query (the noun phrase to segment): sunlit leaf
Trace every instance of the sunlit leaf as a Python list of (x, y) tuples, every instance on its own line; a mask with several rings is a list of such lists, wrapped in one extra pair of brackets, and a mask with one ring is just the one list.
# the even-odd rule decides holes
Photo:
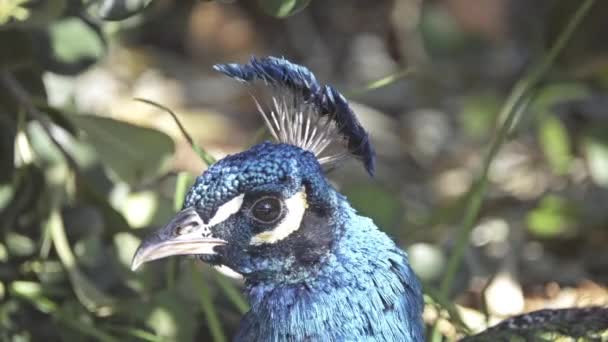
[(20, 257), (29, 256), (35, 253), (36, 249), (36, 246), (34, 242), (30, 237), (25, 235), (12, 232), (8, 232), (5, 237), (6, 244), (9, 254)]
[(583, 141), (583, 147), (585, 152), (587, 165), (592, 179), (598, 185), (604, 187), (608, 187), (608, 134), (606, 128), (596, 128), (586, 131)]
[(556, 83), (552, 84), (548, 84), (540, 89), (532, 101), (530, 111), (542, 114), (551, 110), (554, 105), (568, 101), (585, 98), (589, 93), (588, 87), (581, 83)]
[(60, 16), (66, 8), (67, 0), (46, 0), (42, 1), (20, 0), (4, 0), (0, 2), (0, 30), (18, 28), (41, 28), (45, 26), (50, 22)]
[(496, 119), (496, 117), (499, 112), (501, 103), (499, 97), (494, 94), (490, 93), (488, 94), (477, 94), (466, 98), (463, 104), (460, 117), (462, 122), (462, 126), (468, 135), (473, 138), (484, 138), (491, 132)]
[(539, 237), (546, 238), (554, 238), (574, 233), (573, 229), (576, 222), (576, 212), (572, 205), (562, 197), (555, 196), (551, 195), (546, 197), (542, 200), (537, 208), (533, 210), (527, 215), (526, 219), (528, 230), (533, 234)]
[(104, 42), (97, 32), (78, 18), (70, 17), (52, 24), (49, 28), (50, 35), (53, 54), (54, 59), (65, 64), (77, 64), (87, 66), (95, 62), (104, 53)]
[(295, 14), (304, 9), (310, 2), (310, 0), (258, 0), (259, 5), (265, 13), (280, 18), (284, 18)]
[(134, 254), (142, 240), (132, 234), (124, 232), (125, 233), (119, 233), (114, 236), (114, 247), (116, 251), (119, 260), (122, 265), (126, 268), (130, 268), (131, 262)]
[(172, 139), (163, 133), (152, 129), (134, 125), (128, 123), (107, 118), (85, 115), (70, 115), (69, 118), (81, 129), (85, 132), (87, 141), (93, 145), (100, 159), (106, 167), (110, 169), (125, 182), (132, 184), (136, 184), (146, 179), (152, 178), (166, 172), (168, 165), (167, 161), (171, 156), (174, 148)]
[(152, 191), (143, 191), (129, 194), (121, 210), (123, 215), (131, 227), (138, 228), (146, 226), (151, 223), (159, 209), (159, 201), (158, 194)]
[(24, 21), (29, 17), (30, 13), (29, 9), (25, 6), (29, 0), (9, 0), (0, 2), (0, 25), (5, 24), (13, 20), (16, 21)]
[(28, 281), (13, 281), (10, 285), (9, 291), (13, 295), (26, 299), (30, 301), (41, 311), (46, 313), (50, 313), (56, 310), (56, 305), (51, 301), (45, 297), (44, 293), (43, 286), (39, 283)]
[(195, 331), (197, 327), (197, 322), (196, 307), (195, 303), (186, 301), (175, 292), (168, 291), (156, 292), (151, 301), (138, 307), (131, 308), (132, 314), (136, 317), (140, 317), (144, 319), (147, 326), (155, 332), (164, 341), (194, 341)]
[(105, 20), (122, 20), (134, 15), (143, 10), (153, 1), (151, 0), (96, 0), (96, 12), (99, 17)]
[(570, 141), (570, 137), (566, 128), (562, 122), (556, 116), (545, 116), (541, 122), (539, 133), (539, 140), (545, 156), (554, 171), (559, 174), (564, 174), (568, 171), (572, 158), (571, 146)]

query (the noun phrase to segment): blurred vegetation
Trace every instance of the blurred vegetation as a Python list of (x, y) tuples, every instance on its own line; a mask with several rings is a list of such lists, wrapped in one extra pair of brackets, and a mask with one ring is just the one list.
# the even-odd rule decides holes
[(175, 0), (0, 0), (0, 339), (10, 341), (161, 341), (228, 340), (247, 306), (239, 291), (240, 281), (192, 260), (163, 260), (134, 273), (128, 267), (141, 236), (165, 223), (181, 205), (186, 189), (206, 165), (265, 137), (246, 89), (210, 72), (212, 63), (244, 60), (251, 55), (279, 55), (311, 67), (322, 80), (335, 84), (352, 99), (354, 109), (371, 133), (379, 154), (378, 178), (370, 181), (359, 167), (342, 167), (329, 175), (359, 211), (371, 217), (409, 251), (411, 261), (426, 286), (428, 338), (453, 340), (481, 330), (505, 317), (540, 308), (608, 304), (608, 44), (606, 40), (608, 3), (600, 1), (538, 0), (449, 0), (339, 1), (257, 0), (252, 2)]

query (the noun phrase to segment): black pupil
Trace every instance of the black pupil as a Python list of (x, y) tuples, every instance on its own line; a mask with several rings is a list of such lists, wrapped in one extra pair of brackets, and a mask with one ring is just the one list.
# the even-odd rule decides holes
[(252, 210), (252, 213), (255, 218), (263, 222), (271, 222), (277, 219), (281, 212), (281, 205), (278, 199), (272, 198), (265, 198), (258, 201), (254, 206)]

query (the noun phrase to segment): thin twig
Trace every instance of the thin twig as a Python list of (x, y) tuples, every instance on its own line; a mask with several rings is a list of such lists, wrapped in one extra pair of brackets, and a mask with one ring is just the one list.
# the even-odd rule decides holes
[(200, 157), (203, 161), (208, 166), (216, 162), (215, 158), (199, 146), (198, 146), (182, 124), (176, 114), (170, 109), (160, 104), (153, 101), (141, 98), (134, 98), (134, 100), (148, 104), (153, 106), (166, 112), (170, 114), (177, 125), (181, 132), (184, 137), (194, 150)]

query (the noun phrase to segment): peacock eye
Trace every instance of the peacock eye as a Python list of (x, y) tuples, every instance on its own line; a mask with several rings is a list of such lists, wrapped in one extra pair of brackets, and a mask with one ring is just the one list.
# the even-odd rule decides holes
[(250, 210), (251, 216), (256, 220), (264, 224), (269, 224), (273, 223), (277, 221), (281, 218), (283, 210), (283, 202), (278, 198), (271, 196), (266, 196), (257, 200), (252, 206)]

